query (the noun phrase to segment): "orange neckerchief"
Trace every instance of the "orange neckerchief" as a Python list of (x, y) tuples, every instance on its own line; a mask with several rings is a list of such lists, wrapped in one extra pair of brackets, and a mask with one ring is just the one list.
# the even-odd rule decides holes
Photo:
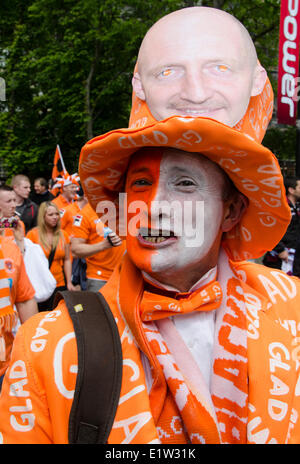
[(178, 314), (186, 314), (195, 311), (210, 311), (219, 307), (222, 299), (222, 290), (218, 282), (214, 281), (191, 293), (178, 293), (174, 295), (174, 298), (153, 293), (149, 291), (144, 291), (140, 307), (141, 313), (141, 318), (144, 322), (161, 319)]
[[(122, 263), (115, 271), (109, 283), (103, 289), (103, 295), (114, 310), (120, 334), (124, 359), (122, 389), (115, 421), (109, 439), (110, 444), (182, 443), (191, 441), (195, 443), (299, 443), (300, 430), (299, 361), (299, 344), (296, 331), (293, 335), (288, 328), (300, 323), (296, 302), (298, 285), (280, 271), (271, 271), (267, 268), (246, 266), (248, 271), (242, 271), (245, 266), (230, 262), (226, 253), (222, 249), (217, 266), (218, 272), (217, 277), (222, 289), (222, 302), (216, 312), (213, 363), (210, 386), (195, 372), (200, 370), (174, 325), (171, 317), (143, 323), (140, 317), (140, 310), (144, 289), (144, 280), (140, 272), (125, 255)], [(271, 301), (259, 285), (262, 278), (269, 282), (270, 290), (278, 297), (276, 303)], [(287, 294), (280, 299), (276, 285), (276, 275), (286, 287)], [(192, 410), (194, 406), (198, 422), (195, 426)], [(290, 309), (290, 321), (286, 321), (287, 309)], [(173, 382), (169, 377), (171, 373), (177, 375)], [(190, 411), (184, 408), (186, 398)], [(186, 431), (182, 431), (183, 421)]]

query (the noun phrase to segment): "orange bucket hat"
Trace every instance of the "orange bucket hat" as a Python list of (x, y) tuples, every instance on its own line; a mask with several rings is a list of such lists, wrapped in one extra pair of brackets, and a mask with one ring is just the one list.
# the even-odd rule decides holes
[(277, 160), (271, 151), (238, 130), (211, 119), (174, 116), (162, 121), (157, 121), (140, 128), (130, 128), (114, 130), (90, 140), (82, 149), (80, 157), (79, 172), (82, 185), (90, 203), (96, 212), (99, 202), (112, 201), (118, 207), (119, 193), (124, 191), (125, 176), (131, 156), (142, 147), (171, 147), (190, 152), (200, 153), (219, 165), (227, 174), (240, 192), (248, 198), (249, 205), (241, 220), (231, 231), (224, 234), (223, 244), (231, 259), (235, 261), (258, 258), (277, 244), (284, 234), (290, 221), (290, 209), (287, 203), (281, 171)]

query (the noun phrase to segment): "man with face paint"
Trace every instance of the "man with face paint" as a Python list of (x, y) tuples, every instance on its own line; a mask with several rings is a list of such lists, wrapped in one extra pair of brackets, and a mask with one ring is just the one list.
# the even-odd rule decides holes
[[(267, 149), (234, 129), (207, 118), (184, 118), (176, 116), (141, 129), (124, 129), (112, 131), (87, 143), (81, 151), (80, 176), (83, 187), (93, 185), (85, 191), (94, 210), (110, 201), (113, 208), (120, 199), (119, 224), (115, 224), (116, 232), (127, 223), (127, 253), (101, 291), (116, 320), (122, 344), (123, 372), (120, 401), (107, 443), (179, 443), (292, 443), (300, 440), (299, 397), (295, 392), (299, 376), (298, 360), (300, 319), (298, 306), (300, 287), (299, 280), (246, 260), (260, 256), (274, 245), (285, 232), (290, 219), (280, 168), (274, 155)], [(11, 365), (5, 376), (0, 404), (1, 424), (0, 429), (4, 443), (68, 443), (68, 422), (76, 380), (77, 349), (71, 320), (64, 302), (60, 302), (56, 309), (42, 320), (40, 315), (33, 318), (17, 333)], [(30, 406), (27, 422), (16, 416), (24, 397), (11, 395), (17, 368), (21, 364)], [(92, 175), (97, 184), (91, 182), (89, 163), (96, 152), (99, 163)], [(47, 341), (41, 352), (35, 338), (40, 336)], [(164, 146), (154, 147), (152, 141), (159, 136), (165, 142)], [(41, 324), (47, 333), (46, 337), (37, 329)], [(107, 216), (107, 225), (113, 229), (113, 221)], [(34, 343), (24, 344), (24, 338)]]
[[(236, 124), (245, 109), (233, 113), (224, 95), (220, 107), (207, 106), (202, 114), (199, 103), (178, 115), (156, 113), (155, 101), (150, 110), (134, 95), (130, 129), (115, 130), (89, 141), (82, 149), (79, 171), (82, 184), (93, 210), (103, 212), (102, 201), (109, 211), (105, 219), (108, 226), (127, 238), (127, 252), (108, 282), (101, 290), (115, 318), (122, 343), (123, 372), (120, 398), (108, 444), (261, 443), (298, 443), (300, 438), (299, 399), (299, 281), (278, 270), (272, 270), (248, 261), (259, 257), (276, 245), (286, 230), (290, 220), (280, 168), (274, 154), (252, 139), (260, 140), (265, 129), (253, 115), (261, 103), (248, 85), (250, 99), (245, 116)], [(50, 315), (33, 317), (17, 334), (12, 361), (5, 377), (0, 405), (0, 434), (4, 443), (68, 443), (68, 423), (76, 381), (77, 350), (71, 321), (65, 303), (61, 302)], [(179, 69), (193, 83), (190, 62), (183, 69)], [(226, 75), (229, 63), (216, 63), (217, 69)], [(181, 97), (169, 106), (177, 111)], [(204, 56), (202, 78), (208, 73)], [(164, 76), (173, 75), (172, 62)], [(239, 31), (229, 27), (230, 37)], [(147, 92), (147, 74), (142, 89)], [(141, 79), (145, 70), (142, 62)], [(27, 410), (23, 412), (25, 397)]]
[(142, 157), (139, 152), (132, 158), (127, 174), (126, 189), (128, 205), (143, 201), (146, 209), (139, 214), (139, 227), (131, 230), (131, 220), (135, 226), (136, 211), (128, 215), (129, 227), (127, 242), (129, 256), (142, 271), (146, 279), (152, 282), (157, 281), (182, 292), (189, 292), (200, 278), (217, 265), (222, 233), (232, 228), (233, 221), (238, 221), (246, 203), (245, 197), (237, 193), (225, 201), (229, 191), (230, 184), (228, 179), (217, 165), (199, 154), (188, 153), (173, 149), (147, 150)]

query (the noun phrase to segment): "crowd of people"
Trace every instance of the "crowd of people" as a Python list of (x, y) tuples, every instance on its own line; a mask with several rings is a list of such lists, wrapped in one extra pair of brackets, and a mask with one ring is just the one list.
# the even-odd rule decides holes
[[(83, 290), (88, 287), (86, 283), (93, 279), (93, 288), (100, 288), (110, 276), (116, 264), (123, 254), (125, 247), (125, 242), (119, 239), (114, 232), (110, 232), (111, 241), (103, 236), (103, 227), (96, 233), (96, 225), (93, 220), (97, 214), (89, 210), (81, 216), (81, 211), (88, 202), (79, 183), (72, 181), (72, 176), (66, 176), (58, 179), (61, 183), (61, 187), (54, 195), (48, 188), (49, 182), (44, 177), (39, 177), (34, 180), (32, 189), (30, 180), (27, 176), (20, 174), (13, 177), (9, 185), (5, 184), (0, 185), (0, 241), (4, 257), (4, 265), (11, 278), (11, 302), (16, 309), (2, 328), (1, 339), (1, 347), (3, 351), (0, 360), (0, 386), (8, 363), (15, 333), (20, 324), (37, 312), (52, 310), (56, 293), (67, 289), (73, 291)], [(28, 240), (40, 247), (46, 258), (49, 269), (56, 282), (56, 286), (48, 297), (36, 302), (35, 296), (39, 289), (39, 281), (31, 279), (34, 270), (34, 275), (44, 272), (41, 262), (31, 260), (29, 254), (34, 252), (33, 248), (28, 246)], [(86, 249), (78, 249), (77, 241), (87, 243)], [(89, 217), (89, 223), (85, 227), (84, 232), (79, 225)], [(76, 242), (71, 252), (71, 237)], [(50, 279), (47, 273), (43, 278)], [(25, 262), (29, 263), (26, 268)]]
[[(273, 92), (266, 72), (258, 60), (254, 44), (248, 32), (236, 18), (218, 9), (203, 7), (191, 7), (173, 12), (155, 23), (143, 39), (133, 77), (132, 109), (128, 128), (113, 130), (86, 143), (80, 154), (79, 175), (63, 175), (54, 186), (58, 190), (52, 199), (45, 180), (40, 178), (34, 181), (35, 195), (30, 199), (30, 181), (25, 175), (14, 176), (10, 186), (0, 186), (0, 215), (3, 219), (0, 238), (3, 266), (0, 266), (1, 368), (0, 375), (5, 373), (0, 398), (0, 440), (4, 443), (69, 443), (72, 435), (76, 443), (99, 442), (114, 444), (191, 444), (300, 443), (299, 351), (300, 329), (299, 294), (299, 179), (283, 179), (277, 159), (261, 142), (272, 114)], [(118, 388), (98, 387), (98, 378), (105, 377), (115, 359), (107, 359), (105, 347), (98, 354), (91, 344), (92, 375), (83, 373), (82, 356), (66, 301), (53, 302), (58, 289), (68, 289), (72, 295), (84, 288), (99, 294), (117, 334), (122, 360)], [(26, 253), (25, 237), (41, 247), (57, 285), (44, 302), (36, 303), (29, 273), (25, 271), (22, 258)], [(98, 417), (92, 392), (113, 401), (116, 407), (110, 418)], [(115, 229), (100, 219), (98, 214), (101, 202), (116, 206)], [(86, 394), (82, 416), (72, 406)], [(84, 301), (72, 308), (79, 313), (87, 312)], [(95, 326), (92, 333), (101, 340), (103, 327)], [(125, 238), (121, 222), (123, 210), (127, 213)], [(255, 263), (263, 256), (266, 266)], [(21, 324), (14, 335), (16, 318)], [(103, 436), (101, 425), (108, 423)]]

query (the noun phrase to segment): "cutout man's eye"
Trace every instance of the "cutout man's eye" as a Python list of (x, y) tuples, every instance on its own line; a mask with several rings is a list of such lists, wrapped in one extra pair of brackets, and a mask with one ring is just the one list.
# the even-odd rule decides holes
[(174, 71), (170, 68), (165, 68), (167, 69), (163, 69), (160, 73), (160, 76), (165, 77), (169, 77), (173, 72)]
[(229, 67), (225, 65), (217, 65), (217, 67), (218, 71), (223, 72), (225, 72), (229, 70)]

